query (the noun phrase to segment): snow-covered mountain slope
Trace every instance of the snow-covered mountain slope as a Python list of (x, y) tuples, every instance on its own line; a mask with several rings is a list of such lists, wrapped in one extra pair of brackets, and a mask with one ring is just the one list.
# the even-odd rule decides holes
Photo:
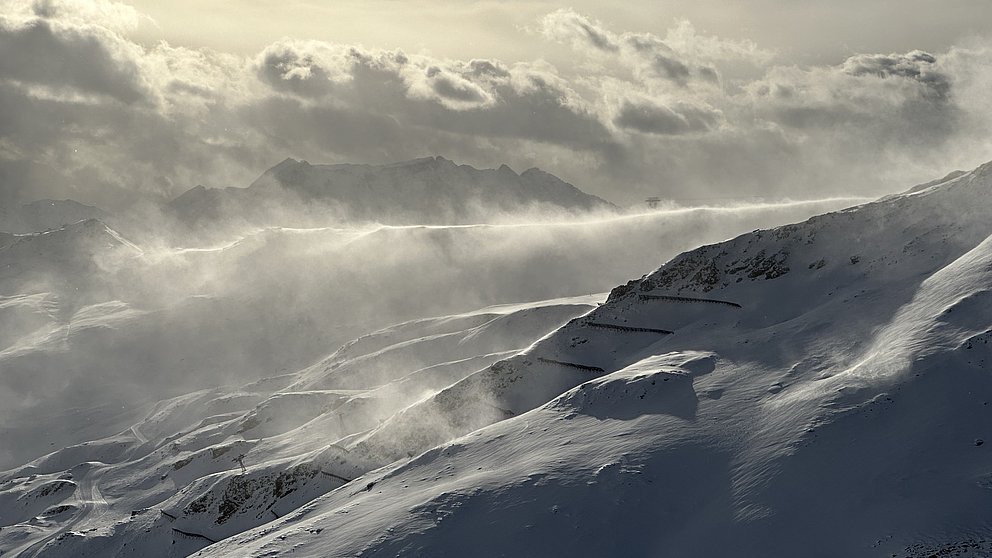
[[(56, 325), (66, 321), (83, 307), (112, 298), (112, 292), (105, 279), (112, 269), (132, 264), (142, 254), (139, 249), (101, 221), (90, 219), (47, 232), (18, 235), (0, 233), (0, 363), (35, 344), (51, 342), (55, 337), (62, 338)], [(0, 366), (6, 372), (0, 375), (0, 382), (9, 386), (11, 378), (18, 374), (18, 367)], [(4, 400), (8, 394), (0, 394), (0, 403)]]
[[(991, 164), (915, 192), (685, 252), (647, 276), (616, 288), (601, 307), (584, 300), (498, 308), (392, 326), (343, 346), (337, 353), (298, 373), (279, 376), (236, 390), (212, 389), (163, 402), (121, 434), (61, 450), (0, 476), (0, 501), (5, 503), (0, 547), (25, 556), (183, 556), (201, 549), (200, 556), (545, 556), (770, 555), (793, 556), (880, 556), (981, 555), (992, 551), (990, 422), (992, 334)], [(567, 324), (542, 338), (542, 332), (572, 317)]]
[[(766, 225), (788, 222), (842, 206), (843, 200), (732, 208), (695, 208), (595, 220), (589, 218), (511, 225), (413, 226), (253, 230), (222, 244), (175, 248), (142, 243), (140, 250), (108, 242), (116, 238), (94, 220), (42, 235), (10, 237), (19, 243), (0, 254), (0, 291), (0, 461), (0, 468), (12, 467), (56, 448), (115, 433), (119, 420), (140, 412), (140, 406), (187, 392), (225, 384), (240, 385), (265, 376), (298, 370), (315, 362), (333, 348), (361, 333), (426, 316), (457, 314), (508, 301), (529, 301), (606, 291), (627, 278), (641, 274), (681, 250)], [(111, 413), (87, 413), (88, 408), (117, 408)], [(92, 244), (102, 249), (82, 249)]]
[(39, 287), (63, 290), (90, 290), (92, 283), (108, 266), (122, 262), (140, 255), (141, 250), (98, 219), (86, 219), (47, 232), (24, 234), (14, 234), (0, 233), (0, 294), (18, 294), (35, 291)]
[(53, 200), (45, 199), (10, 207), (0, 207), (0, 231), (15, 234), (21, 234), (41, 232), (53, 230), (82, 221), (90, 219), (106, 220), (109, 215), (99, 208), (82, 204), (73, 200)]
[(426, 158), (386, 165), (312, 165), (305, 161), (287, 159), (267, 171), (247, 188), (207, 189), (201, 186), (191, 189), (170, 203), (169, 208), (182, 222), (207, 228), (232, 221), (267, 226), (291, 224), (298, 227), (301, 222), (326, 225), (334, 221), (372, 221), (395, 224), (446, 224), (492, 222), (510, 213), (517, 214), (525, 211), (566, 212), (613, 211), (615, 207), (602, 199), (588, 194), (550, 174), (534, 168), (518, 174), (504, 164), (498, 169), (477, 169), (439, 157)]
[(350, 463), (369, 461), (386, 465), (276, 521), (212, 545), (197, 556), (464, 556), (660, 556), (875, 556), (988, 555), (992, 550), (992, 454), (986, 442), (992, 435), (992, 237), (992, 163), (919, 191), (686, 252), (651, 274), (614, 290), (606, 303), (541, 340), (520, 355), (499, 362), (398, 413), (367, 434), (344, 441)]
[(366, 472), (375, 464), (358, 461), (343, 448), (329, 443), (328, 437), (341, 438), (370, 429), (397, 410), (519, 350), (572, 317), (590, 311), (605, 295), (487, 308), (464, 314), (417, 320), (392, 326), (359, 338), (302, 373), (269, 378), (234, 390), (220, 388), (193, 393), (158, 403), (139, 421), (110, 437), (56, 451), (25, 466), (0, 474), (0, 550), (24, 556), (62, 555), (83, 556), (184, 556), (215, 540), (232, 535), (286, 513)]
[[(981, 555), (991, 550), (989, 418), (992, 317), (992, 223), (988, 222), (992, 167), (987, 166), (920, 191), (685, 252), (651, 274), (614, 289), (602, 307), (583, 299), (501, 308), (395, 325), (354, 341), (312, 367), (234, 390), (212, 389), (165, 401), (118, 435), (61, 450), (0, 476), (0, 502), (5, 502), (0, 548), (25, 556), (183, 556), (201, 549), (201, 556), (548, 556), (630, 556), (685, 555), (880, 556)], [(580, 314), (543, 338), (542, 331)], [(514, 351), (541, 337), (516, 357)]]

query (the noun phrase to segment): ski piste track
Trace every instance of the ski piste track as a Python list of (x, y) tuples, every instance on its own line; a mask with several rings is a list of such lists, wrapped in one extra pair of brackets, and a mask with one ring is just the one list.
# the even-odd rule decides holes
[(144, 444), (148, 442), (148, 439), (140, 432), (138, 423), (130, 427), (130, 431), (140, 444)]
[(73, 518), (48, 535), (26, 547), (15, 549), (12, 555), (21, 558), (35, 558), (48, 543), (62, 535), (71, 531), (76, 527), (90, 519), (97, 519), (105, 515), (111, 505), (104, 498), (99, 488), (98, 483), (107, 465), (96, 462), (90, 462), (92, 468), (86, 473), (85, 477), (79, 480), (77, 488), (79, 509)]

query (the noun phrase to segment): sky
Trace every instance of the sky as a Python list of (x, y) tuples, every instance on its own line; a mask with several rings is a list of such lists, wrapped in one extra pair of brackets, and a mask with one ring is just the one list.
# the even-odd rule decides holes
[(145, 199), (169, 199), (194, 186), (242, 187), (287, 156), (319, 163), (387, 163), (435, 154), (486, 169), (507, 163), (518, 172), (536, 166), (622, 206), (655, 196), (687, 203), (886, 194), (992, 159), (992, 9), (985, 0), (800, 2), (793, 0), (574, 2), (471, 0), (208, 1), (0, 0), (0, 203), (9, 204), (43, 198), (69, 198), (115, 210)]

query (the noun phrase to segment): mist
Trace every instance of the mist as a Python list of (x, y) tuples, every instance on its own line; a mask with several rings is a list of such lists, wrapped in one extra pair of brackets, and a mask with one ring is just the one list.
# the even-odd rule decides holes
[(559, 213), (493, 216), (494, 224), (407, 226), (360, 223), (314, 228), (268, 227), (237, 231), (243, 225), (236, 221), (217, 227), (227, 239), (203, 246), (175, 246), (176, 239), (163, 235), (135, 244), (98, 221), (86, 221), (41, 235), (23, 236), (14, 248), (0, 252), (2, 292), (7, 293), (0, 305), (4, 347), (1, 352), (4, 432), (7, 463), (40, 453), (38, 428), (49, 431), (46, 444), (79, 441), (58, 437), (39, 416), (60, 415), (68, 409), (109, 405), (136, 414), (144, 404), (204, 387), (242, 384), (263, 377), (294, 372), (333, 352), (344, 342), (388, 325), (418, 318), (463, 313), (494, 304), (533, 301), (605, 292), (618, 284), (650, 272), (682, 250), (758, 228), (795, 221), (857, 202), (851, 198), (728, 207), (679, 208), (620, 215), (612, 211), (566, 216)]

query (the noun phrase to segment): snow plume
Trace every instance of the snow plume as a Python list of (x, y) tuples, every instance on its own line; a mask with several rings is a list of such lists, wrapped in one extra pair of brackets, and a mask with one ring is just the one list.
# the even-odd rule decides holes
[[(218, 384), (240, 384), (262, 377), (294, 372), (326, 356), (344, 342), (378, 328), (413, 319), (462, 313), (494, 304), (531, 301), (603, 292), (628, 279), (650, 271), (679, 251), (769, 225), (793, 221), (856, 202), (842, 199), (720, 208), (672, 208), (638, 214), (596, 213), (581, 215), (541, 214), (494, 216), (491, 224), (408, 226), (340, 222), (334, 226), (248, 228), (232, 219), (215, 241), (178, 245), (144, 233), (135, 244), (95, 219), (45, 234), (24, 237), (0, 254), (0, 292), (7, 296), (0, 304), (4, 347), (0, 351), (7, 435), (28, 453), (41, 451), (31, 440), (38, 427), (55, 428), (38, 422), (22, 423), (20, 418), (39, 415), (39, 410), (113, 404), (128, 412), (149, 401)], [(408, 368), (419, 360), (408, 355), (397, 364), (355, 369), (355, 378), (375, 378)], [(509, 348), (522, 348), (533, 339), (518, 339)], [(403, 399), (384, 395), (386, 408)], [(523, 328), (537, 338), (545, 332)], [(422, 389), (407, 385), (404, 394)]]
[(133, 8), (115, 1), (5, 0), (0, 29), (0, 197), (6, 201), (69, 197), (110, 209), (149, 199), (171, 198), (199, 183), (215, 187), (243, 185), (272, 163), (290, 155), (311, 160), (384, 163), (440, 153), (477, 166), (542, 167), (623, 206), (649, 197), (745, 199), (759, 194), (799, 199), (823, 195), (876, 195), (989, 158), (987, 86), (990, 74), (987, 38), (964, 39), (945, 52), (861, 53), (815, 66), (791, 66), (754, 41), (706, 35), (682, 19), (663, 34), (613, 29), (577, 11), (559, 10), (537, 19), (539, 36), (572, 49), (571, 67), (542, 60), (500, 61), (468, 51), (458, 60), (393, 49), (290, 39), (278, 40), (251, 57), (133, 40), (134, 29), (148, 20)]

